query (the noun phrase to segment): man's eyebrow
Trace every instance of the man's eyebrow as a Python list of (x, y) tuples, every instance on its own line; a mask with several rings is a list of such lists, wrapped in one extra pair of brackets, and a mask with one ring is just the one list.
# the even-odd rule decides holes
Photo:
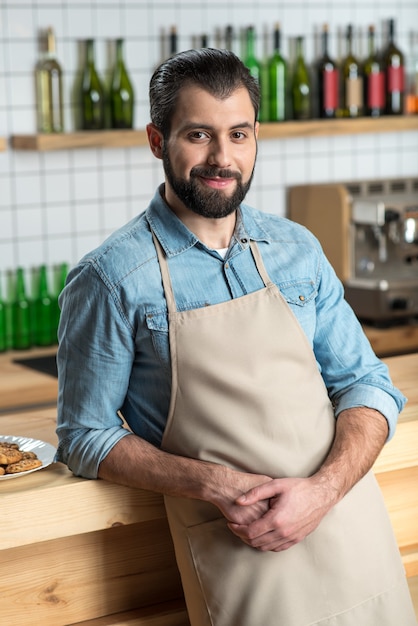
[[(192, 122), (188, 123), (185, 123), (181, 128), (182, 131), (198, 130), (214, 130), (214, 127), (211, 125), (203, 123), (197, 123)], [(228, 129), (230, 131), (241, 128), (247, 128), (253, 130), (255, 125), (247, 121), (243, 121), (233, 125)]]

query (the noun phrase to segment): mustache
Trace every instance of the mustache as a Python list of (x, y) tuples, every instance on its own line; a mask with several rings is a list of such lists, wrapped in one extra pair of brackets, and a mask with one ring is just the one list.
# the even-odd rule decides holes
[(190, 177), (197, 176), (195, 177), (212, 178), (218, 177), (221, 178), (232, 178), (240, 181), (242, 177), (240, 173), (227, 169), (223, 169), (215, 167), (202, 167), (196, 166), (191, 169), (190, 173)]

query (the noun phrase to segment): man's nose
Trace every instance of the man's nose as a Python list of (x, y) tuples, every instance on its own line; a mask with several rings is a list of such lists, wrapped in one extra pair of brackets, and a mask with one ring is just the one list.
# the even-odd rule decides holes
[(231, 166), (231, 159), (229, 143), (227, 140), (221, 139), (217, 139), (211, 142), (210, 149), (208, 157), (208, 162), (210, 165), (214, 165), (220, 168), (225, 168)]

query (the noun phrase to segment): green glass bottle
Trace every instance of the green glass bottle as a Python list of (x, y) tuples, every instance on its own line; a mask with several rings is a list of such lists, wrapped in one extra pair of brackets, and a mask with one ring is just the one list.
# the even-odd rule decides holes
[(29, 299), (26, 291), (24, 271), (22, 267), (16, 270), (15, 283), (15, 296), (12, 305), (12, 347), (15, 349), (26, 349), (31, 347), (31, 308)]
[(341, 112), (343, 117), (350, 117), (355, 118), (363, 115), (363, 72), (360, 64), (353, 52), (353, 29), (351, 24), (349, 24), (346, 33), (346, 55), (342, 62), (341, 81)]
[(117, 129), (128, 129), (133, 128), (134, 116), (134, 90), (125, 65), (123, 47), (124, 43), (123, 39), (116, 39), (116, 59), (112, 79), (110, 91), (110, 100), (111, 120), (112, 128)]
[(305, 62), (303, 48), (303, 37), (299, 36), (296, 40), (296, 59), (293, 72), (292, 81), (292, 99), (293, 117), (297, 120), (305, 120), (311, 118), (311, 91), (309, 74), (307, 66)]
[(255, 41), (255, 30), (253, 26), (249, 26), (246, 30), (245, 39), (245, 46), (244, 65), (249, 69), (250, 73), (258, 82), (260, 91), (260, 98), (259, 121), (266, 121), (263, 117), (263, 97), (262, 74), (262, 65), (257, 58), (255, 50), (256, 46)]
[(281, 35), (280, 24), (276, 23), (273, 35), (273, 40), (274, 52), (268, 63), (269, 97), (269, 121), (275, 122), (287, 120), (288, 115), (288, 107), (287, 103), (288, 93), (288, 71), (287, 64), (281, 53)]
[(101, 80), (96, 70), (95, 64), (94, 41), (90, 39), (86, 41), (86, 59), (82, 77), (81, 98), (81, 121), (83, 130), (100, 130), (105, 128), (105, 91)]
[(7, 350), (7, 311), (6, 302), (2, 299), (1, 279), (0, 275), (0, 352), (3, 352)]
[(42, 265), (38, 271), (38, 277), (37, 296), (34, 302), (35, 318), (35, 345), (40, 346), (47, 346), (53, 344), (52, 337), (53, 305), (48, 287), (47, 270), (46, 265)]

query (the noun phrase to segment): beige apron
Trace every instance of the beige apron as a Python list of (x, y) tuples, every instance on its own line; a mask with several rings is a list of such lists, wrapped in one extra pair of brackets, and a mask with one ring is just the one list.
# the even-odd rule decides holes
[[(171, 404), (162, 447), (172, 453), (223, 464), (236, 469), (278, 477), (312, 475), (326, 456), (333, 441), (335, 422), (333, 410), (306, 336), (276, 286), (269, 280), (255, 243), (250, 244), (265, 289), (213, 306), (177, 313), (167, 263), (162, 249), (154, 236), (168, 306), (172, 377)], [(323, 520), (318, 528), (302, 542), (283, 552), (260, 552), (246, 545), (229, 530), (219, 510), (211, 504), (199, 500), (165, 497), (166, 508), (192, 626), (309, 626), (415, 626), (416, 622), (399, 553), (382, 499), (373, 475), (369, 472)]]

